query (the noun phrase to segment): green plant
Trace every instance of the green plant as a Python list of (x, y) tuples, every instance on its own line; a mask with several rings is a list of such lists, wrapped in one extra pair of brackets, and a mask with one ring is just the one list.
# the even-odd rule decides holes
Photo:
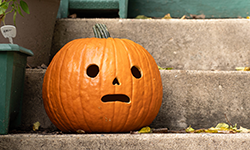
[[(25, 13), (30, 14), (28, 6), (26, 2), (22, 0), (20, 0), (18, 3), (18, 0), (0, 0), (0, 21), (2, 18), (2, 22), (3, 22), (5, 26), (5, 19), (6, 15), (11, 13), (14, 12), (13, 17), (14, 25), (16, 25), (16, 16), (18, 12), (22, 17), (23, 15), (21, 9), (25, 12)], [(10, 7), (12, 9), (8, 10), (6, 10)]]

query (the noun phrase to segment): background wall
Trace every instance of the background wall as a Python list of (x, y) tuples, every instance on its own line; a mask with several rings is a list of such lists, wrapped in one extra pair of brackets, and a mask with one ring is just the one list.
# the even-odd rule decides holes
[[(43, 63), (47, 65), (49, 62), (49, 58), (52, 41), (53, 34), (56, 17), (59, 6), (60, 0), (25, 0), (29, 7), (30, 11), (29, 15), (23, 12), (24, 17), (18, 14), (17, 15), (16, 23), (17, 31), (17, 35), (14, 39), (14, 43), (31, 50), (35, 55), (32, 57), (28, 57), (28, 64), (34, 67), (43, 64)], [(13, 25), (13, 14), (9, 14), (6, 18), (6, 24), (9, 24)], [(9, 40), (0, 35), (0, 43), (9, 43)]]

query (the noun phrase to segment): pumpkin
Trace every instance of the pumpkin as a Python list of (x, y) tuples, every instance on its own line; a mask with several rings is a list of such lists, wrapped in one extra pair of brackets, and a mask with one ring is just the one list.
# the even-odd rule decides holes
[(64, 132), (75, 132), (78, 130), (82, 130), (86, 132), (127, 132), (140, 129), (142, 127), (150, 125), (158, 113), (161, 106), (163, 93), (162, 88), (161, 76), (156, 63), (152, 56), (140, 45), (130, 40), (126, 39), (110, 38), (107, 30), (103, 30), (106, 26), (97, 24), (94, 28), (95, 33), (97, 37), (107, 37), (105, 38), (88, 38), (76, 39), (68, 43), (58, 51), (48, 67), (44, 77), (43, 86), (43, 97), (45, 110), (49, 118), (56, 127)]

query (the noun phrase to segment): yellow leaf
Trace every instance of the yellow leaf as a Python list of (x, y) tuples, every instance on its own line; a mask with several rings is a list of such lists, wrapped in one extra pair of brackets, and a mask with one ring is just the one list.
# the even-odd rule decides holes
[(148, 127), (144, 127), (137, 133), (151, 133), (151, 128), (147, 126)]
[(194, 132), (194, 129), (190, 126), (186, 129), (184, 130), (187, 132)]
[(171, 15), (170, 14), (170, 13), (166, 14), (162, 19), (172, 19)]
[(229, 125), (225, 123), (221, 123), (217, 124), (218, 125), (214, 128), (224, 128), (228, 129), (229, 127)]
[(197, 129), (199, 130), (195, 130), (194, 133), (201, 133), (205, 132), (205, 129)]
[(213, 127), (210, 128), (204, 131), (207, 133), (218, 133), (218, 129)]
[(172, 70), (174, 68), (169, 68), (171, 67), (167, 68), (163, 68), (159, 66), (158, 65), (158, 69), (161, 70)]
[(233, 127), (231, 126), (230, 125), (230, 129), (232, 129), (236, 131), (237, 129), (237, 125), (236, 123)]
[(250, 67), (236, 67), (235, 69), (238, 71), (250, 71)]
[(186, 16), (184, 14), (180, 19), (183, 20), (181, 19), (185, 19)]
[(245, 67), (243, 71), (250, 71), (250, 68), (249, 67)]
[(244, 128), (240, 126), (239, 132), (242, 133), (250, 133), (250, 130), (246, 128)]
[(39, 129), (40, 125), (40, 123), (39, 122), (35, 122), (33, 125), (33, 131), (37, 131)]
[(144, 15), (139, 15), (134, 19), (153, 19)]

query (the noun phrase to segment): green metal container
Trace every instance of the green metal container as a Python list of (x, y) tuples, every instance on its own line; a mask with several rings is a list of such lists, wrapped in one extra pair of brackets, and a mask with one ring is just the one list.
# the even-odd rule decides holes
[(0, 134), (7, 134), (10, 127), (11, 128), (16, 128), (20, 126), (21, 124), (21, 119), (22, 105), (24, 85), (25, 74), (25, 70), (27, 61), (27, 56), (33, 56), (33, 52), (29, 50), (19, 46), (15, 44), (0, 44)]

